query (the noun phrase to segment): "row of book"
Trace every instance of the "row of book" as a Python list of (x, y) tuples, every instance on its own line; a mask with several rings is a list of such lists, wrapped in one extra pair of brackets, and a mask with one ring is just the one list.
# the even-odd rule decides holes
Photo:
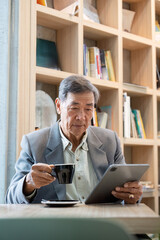
[(123, 134), (124, 138), (132, 138), (130, 137), (137, 138), (142, 138), (146, 139), (146, 135), (142, 118), (141, 113), (139, 109), (131, 109), (130, 99), (130, 95), (129, 97), (126, 92), (124, 93), (123, 94)]
[(95, 47), (87, 47), (86, 43), (85, 45), (84, 43), (83, 52), (83, 57), (84, 75), (99, 79), (101, 79), (113, 81), (115, 82), (115, 75), (112, 57), (111, 52), (110, 50), (104, 50), (94, 46)]

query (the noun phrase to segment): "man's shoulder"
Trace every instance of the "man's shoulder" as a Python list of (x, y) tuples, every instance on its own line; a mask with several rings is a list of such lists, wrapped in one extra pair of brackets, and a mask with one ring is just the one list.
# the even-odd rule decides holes
[(52, 127), (47, 127), (45, 128), (31, 132), (27, 134), (26, 135), (27, 138), (30, 139), (42, 137), (47, 136), (49, 135)]
[(115, 135), (115, 132), (112, 130), (105, 128), (103, 128), (91, 126), (87, 129), (90, 131), (99, 136), (111, 136)]

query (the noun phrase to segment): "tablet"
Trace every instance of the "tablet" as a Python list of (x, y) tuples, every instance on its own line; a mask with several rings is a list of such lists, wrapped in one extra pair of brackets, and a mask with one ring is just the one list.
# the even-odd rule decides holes
[(110, 203), (118, 201), (118, 199), (114, 197), (111, 193), (117, 186), (121, 187), (122, 186), (127, 182), (134, 181), (139, 181), (143, 175), (149, 167), (149, 164), (113, 164), (108, 167), (102, 178), (90, 194), (85, 201), (85, 204), (100, 203)]

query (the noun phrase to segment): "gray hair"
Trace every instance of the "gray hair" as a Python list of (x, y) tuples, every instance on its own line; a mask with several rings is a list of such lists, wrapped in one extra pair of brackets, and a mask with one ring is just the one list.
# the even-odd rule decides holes
[(59, 87), (59, 98), (61, 101), (65, 101), (69, 92), (72, 93), (92, 92), (94, 95), (95, 104), (97, 103), (99, 99), (99, 94), (100, 96), (98, 89), (88, 80), (82, 76), (74, 75), (72, 75), (62, 80)]

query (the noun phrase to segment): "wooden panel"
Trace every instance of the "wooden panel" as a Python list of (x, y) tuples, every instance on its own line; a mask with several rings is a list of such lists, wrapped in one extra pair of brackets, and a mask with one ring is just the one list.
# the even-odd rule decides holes
[(139, 2), (131, 4), (130, 10), (132, 10), (136, 12), (133, 22), (132, 29), (132, 33), (151, 39), (152, 35), (151, 20), (151, 1), (149, 0), (144, 0)]
[(98, 0), (97, 3), (97, 8), (100, 20), (101, 23), (103, 24), (111, 27), (118, 28), (118, 0)]
[(64, 28), (60, 30), (57, 31), (57, 47), (60, 64), (61, 70), (68, 72), (74, 73), (78, 73), (78, 26), (76, 26), (72, 25), (74, 26)]
[(139, 85), (146, 86), (151, 88), (153, 87), (152, 76), (152, 49), (150, 46), (149, 48), (145, 48), (140, 50), (136, 50), (131, 52), (131, 79), (132, 83), (139, 84)]
[(38, 25), (39, 25), (50, 28), (55, 29), (55, 30), (64, 28), (64, 27), (72, 25), (74, 23), (78, 23), (78, 18), (74, 16), (71, 16), (68, 14), (63, 13), (53, 9), (42, 6), (38, 4), (37, 5), (36, 7), (37, 11), (37, 21)]

